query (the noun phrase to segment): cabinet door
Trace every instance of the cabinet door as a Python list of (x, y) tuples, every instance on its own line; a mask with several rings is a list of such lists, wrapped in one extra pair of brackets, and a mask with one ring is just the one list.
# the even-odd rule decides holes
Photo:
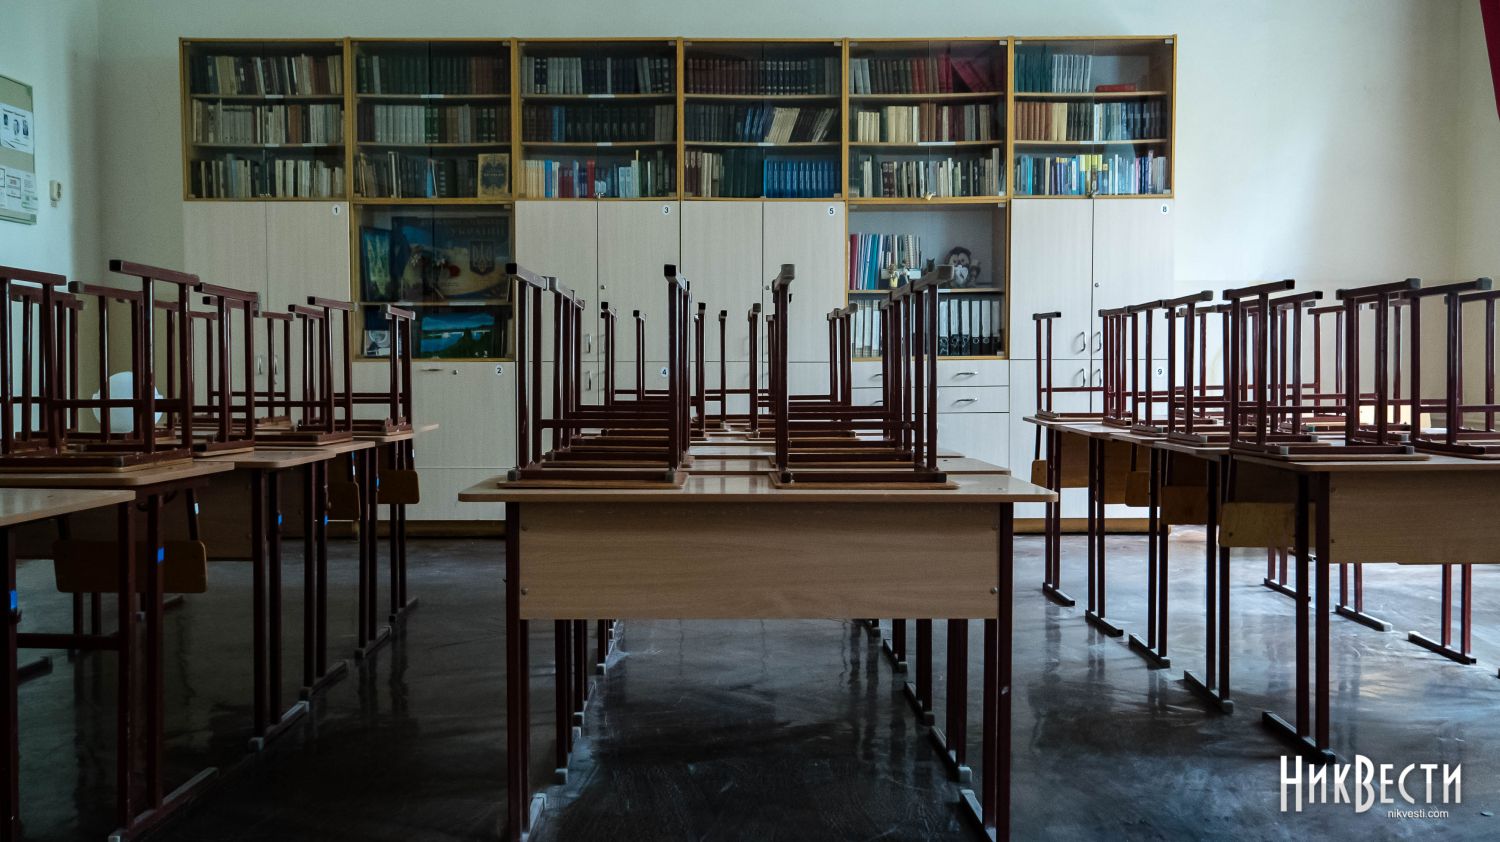
[(340, 202), (267, 202), (267, 282), (266, 303), (271, 309), (285, 310), (288, 305), (305, 303), (308, 295), (346, 301), (352, 298), (350, 267), (351, 243), (348, 204)]
[[(828, 355), (827, 312), (845, 306), (846, 207), (842, 202), (769, 201), (764, 203), (763, 251), (761, 284), (763, 288), (783, 264), (795, 264), (796, 278), (792, 285), (792, 330), (788, 338), (788, 361), (827, 361)], [(768, 311), (771, 301), (769, 293), (765, 293)]]
[[(217, 201), (195, 201), (184, 203), (183, 227), (184, 235), (184, 268), (208, 283), (267, 294), (267, 209), (269, 202)], [(347, 241), (341, 245), (347, 251)]]
[(1092, 282), (1092, 202), (1087, 200), (1015, 200), (1011, 206), (1010, 328), (1009, 341), (1012, 359), (1034, 359), (1036, 329), (1033, 314), (1041, 312), (1062, 312), (1053, 323), (1053, 358), (1088, 356), (1095, 324)]
[[(682, 203), (682, 272), (691, 281), (694, 299), (707, 304), (706, 360), (720, 360), (719, 312), (725, 311), (725, 359), (744, 363), (748, 360), (749, 342), (748, 311), (753, 304), (763, 303), (762, 289), (769, 272), (762, 265), (762, 240), (763, 208), (760, 202), (689, 202)], [(715, 376), (710, 376), (710, 383), (717, 383)]]
[(1173, 295), (1175, 290), (1174, 270), (1172, 201), (1167, 199), (1140, 200), (1132, 199), (1093, 199), (1093, 256), (1096, 308), (1128, 306)]
[[(556, 277), (566, 286), (582, 295), (591, 309), (584, 321), (584, 358), (586, 366), (596, 358), (598, 291), (598, 202), (561, 200), (556, 201), (521, 201), (516, 203), (516, 236), (515, 251), (518, 264), (535, 273)], [(543, 360), (553, 360), (551, 310), (544, 314)]]
[(417, 444), (420, 454), (417, 467), (452, 468), (488, 468), (497, 471), (514, 466), (514, 364), (496, 363), (443, 362), (416, 360), (413, 364), (413, 416), (417, 423), (439, 423), (439, 431), (418, 437)]
[(1009, 455), (1009, 414), (992, 412), (939, 412), (938, 417), (938, 440), (940, 448), (958, 452), (965, 456), (982, 460), (1005, 468)]
[(633, 361), (637, 356), (632, 310), (639, 310), (645, 318), (645, 339), (646, 359), (662, 360), (668, 358), (667, 299), (663, 265), (681, 263), (681, 204), (677, 202), (630, 202), (600, 202), (599, 208), (598, 269), (599, 277), (598, 298), (589, 303), (597, 309), (599, 302), (608, 302), (619, 314), (619, 334), (616, 338), (616, 359)]

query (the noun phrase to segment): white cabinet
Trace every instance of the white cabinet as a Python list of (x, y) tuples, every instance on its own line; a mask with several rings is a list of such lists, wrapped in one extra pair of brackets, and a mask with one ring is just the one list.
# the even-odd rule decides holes
[[(184, 269), (195, 274), (208, 283), (253, 291), (266, 296), (268, 251), (267, 228), (267, 202), (223, 201), (184, 202), (183, 228), (184, 234)], [(339, 243), (347, 250), (347, 236)]]
[[(762, 261), (762, 286), (766, 286), (783, 264), (795, 264), (796, 278), (791, 285), (792, 301), (790, 306), (794, 326), (788, 338), (788, 361), (826, 361), (828, 357), (828, 338), (825, 317), (828, 312), (845, 306), (845, 266), (846, 238), (845, 205), (840, 202), (788, 202), (764, 202)], [(767, 311), (771, 299), (766, 292)]]
[(664, 264), (681, 264), (680, 202), (599, 202), (598, 211), (598, 296), (587, 296), (592, 319), (596, 319), (599, 301), (608, 302), (619, 314), (620, 333), (616, 343), (616, 359), (633, 359), (637, 357), (632, 310), (640, 310), (645, 319), (645, 346), (647, 359), (666, 359), (668, 355), (666, 280), (663, 271)]
[(1094, 201), (1086, 200), (1016, 200), (1011, 206), (1010, 275), (1010, 350), (1012, 359), (1028, 359), (1037, 356), (1035, 348), (1036, 325), (1032, 314), (1044, 312), (1062, 313), (1053, 323), (1052, 355), (1059, 357), (1088, 356), (1095, 322), (1093, 315), (1092, 226)]
[[(763, 202), (688, 201), (681, 204), (681, 270), (691, 283), (694, 299), (708, 304), (705, 359), (716, 362), (720, 357), (719, 312), (725, 311), (725, 358), (742, 362), (749, 359), (749, 333), (748, 312), (753, 305), (763, 302), (763, 286), (770, 273), (763, 265)], [(709, 384), (717, 384), (717, 366), (710, 366)]]
[(998, 412), (950, 412), (940, 411), (938, 415), (938, 440), (940, 448), (953, 451), (1000, 466), (1005, 466), (1009, 455), (1009, 437), (1008, 414)]
[(307, 296), (315, 296), (338, 300), (351, 300), (351, 243), (348, 204), (340, 202), (267, 202), (267, 209), (267, 303), (271, 309), (284, 310), (288, 305), (306, 303)]
[(1092, 254), (1094, 285), (1094, 309), (1122, 307), (1175, 296), (1172, 200), (1101, 199), (1093, 201)]
[[(551, 201), (520, 201), (516, 203), (515, 226), (516, 233), (515, 254), (518, 265), (537, 273), (557, 277), (562, 284), (585, 298), (589, 309), (584, 320), (584, 361), (596, 360), (599, 292), (598, 238), (599, 234), (599, 202), (584, 200), (555, 200)], [(552, 316), (550, 310), (544, 316), (543, 359), (553, 360)]]

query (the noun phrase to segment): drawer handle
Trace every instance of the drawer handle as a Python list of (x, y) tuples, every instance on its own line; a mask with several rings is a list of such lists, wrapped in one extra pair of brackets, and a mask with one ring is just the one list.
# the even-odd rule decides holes
[(876, 372), (872, 374), (870, 379), (883, 379), (883, 372)]
[(975, 402), (978, 398), (970, 397), (955, 399), (954, 403), (961, 404), (966, 404)]
[(884, 405), (885, 401), (882, 399), (877, 399), (871, 404), (877, 406)]
[(962, 371), (954, 373), (954, 377), (968, 377), (977, 376), (979, 372), (970, 370), (972, 371)]

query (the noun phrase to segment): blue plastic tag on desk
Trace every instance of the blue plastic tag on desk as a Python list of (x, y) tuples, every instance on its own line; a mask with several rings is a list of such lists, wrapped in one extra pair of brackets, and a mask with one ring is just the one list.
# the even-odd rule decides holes
[(164, 562), (165, 552), (164, 547), (159, 547), (157, 551), (156, 558), (156, 563), (159, 565)]
[(18, 592), (15, 590), (9, 590), (9, 598), (10, 610), (12, 614), (16, 613), (18, 610)]

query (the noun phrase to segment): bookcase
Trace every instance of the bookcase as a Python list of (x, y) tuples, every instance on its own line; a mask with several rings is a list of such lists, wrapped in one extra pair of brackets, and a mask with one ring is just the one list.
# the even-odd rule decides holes
[(521, 117), (521, 194), (528, 198), (647, 199), (677, 196), (679, 43), (678, 39), (622, 39), (618, 40), (530, 40), (521, 42), (518, 82)]
[(283, 39), (273, 40), (183, 39), (180, 59), (184, 199), (324, 199), (346, 197), (346, 89), (345, 42), (341, 39)]
[(1006, 195), (1006, 102), (1009, 41), (976, 38), (949, 40), (851, 40), (848, 45), (848, 179), (850, 199), (901, 202), (916, 199), (969, 199), (984, 202)]
[(417, 312), (413, 330), (413, 356), (418, 359), (453, 361), (493, 361), (512, 357), (510, 284), (504, 268), (513, 258), (513, 206), (509, 205), (379, 203), (356, 204), (356, 295), (359, 311), (358, 356), (369, 360), (389, 357), (391, 334), (381, 306), (391, 303)]
[(432, 201), (436, 199), (492, 202), (510, 199), (511, 147), (511, 43), (505, 40), (353, 40), (350, 46), (353, 101), (352, 193), (356, 199)]
[(1012, 85), (1014, 171), (1013, 193), (1018, 196), (1169, 196), (1172, 191), (1175, 85), (1175, 38), (1140, 37), (1136, 38), (1047, 38), (1015, 40)]
[(683, 197), (692, 199), (835, 198), (843, 194), (842, 143), (843, 43), (840, 39), (767, 41), (719, 39), (683, 42)]
[(1006, 330), (1008, 297), (1007, 203), (992, 198), (988, 204), (913, 201), (909, 203), (852, 204), (848, 218), (847, 296), (854, 313), (856, 357), (877, 359), (881, 352), (881, 314), (877, 305), (891, 291), (939, 264), (955, 265), (955, 280), (942, 290), (939, 314), (939, 356), (960, 359), (1004, 358), (1010, 333)]

